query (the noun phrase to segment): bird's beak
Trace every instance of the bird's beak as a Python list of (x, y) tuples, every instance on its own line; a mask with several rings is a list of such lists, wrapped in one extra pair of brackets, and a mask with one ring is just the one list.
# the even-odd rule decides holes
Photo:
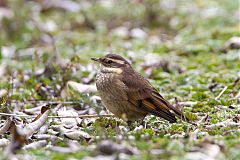
[(91, 60), (93, 60), (99, 62), (100, 60), (100, 58), (91, 58)]

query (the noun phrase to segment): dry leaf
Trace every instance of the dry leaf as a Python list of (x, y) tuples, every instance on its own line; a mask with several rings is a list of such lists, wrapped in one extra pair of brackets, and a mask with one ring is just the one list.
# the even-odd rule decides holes
[(67, 88), (68, 90), (72, 90), (76, 91), (80, 93), (93, 93), (97, 92), (96, 86), (94, 85), (88, 85), (79, 83), (72, 81), (68, 81), (67, 84)]
[(133, 155), (134, 153), (134, 152), (133, 148), (128, 147), (120, 144), (114, 143), (110, 141), (106, 141), (108, 140), (104, 141), (100, 144), (98, 148), (100, 152), (104, 153), (105, 154), (110, 155), (116, 153), (124, 153), (129, 155)]
[(2, 56), (5, 58), (13, 58), (15, 55), (16, 47), (14, 46), (2, 46), (1, 49)]
[(79, 131), (74, 131), (68, 132), (64, 134), (65, 136), (66, 137), (73, 140), (79, 140), (83, 139), (87, 141), (89, 141), (91, 138), (91, 136), (87, 133), (83, 131), (77, 130)]
[(200, 131), (201, 130), (197, 129), (193, 132), (190, 132), (189, 135), (189, 140), (195, 141), (196, 139), (197, 141), (198, 135)]
[(41, 111), (42, 107), (48, 105), (46, 104), (42, 104), (44, 105), (40, 105), (36, 107), (32, 108), (24, 108), (23, 112), (27, 114), (33, 115)]
[(134, 38), (138, 38), (143, 39), (147, 37), (147, 33), (141, 29), (139, 28), (135, 28), (130, 31), (130, 36)]
[[(119, 156), (117, 158), (116, 155), (110, 155), (112, 156), (106, 155), (99, 155), (95, 157), (91, 157), (87, 156), (82, 159), (85, 160), (115, 160), (120, 159)], [(128, 158), (125, 158), (122, 160), (126, 160)]]
[(32, 136), (32, 134), (40, 129), (45, 123), (48, 117), (48, 115), (50, 111), (48, 107), (42, 107), (41, 112), (41, 114), (40, 114), (34, 119), (32, 123), (27, 124), (25, 127), (19, 126), (17, 126), (17, 128), (18, 132), (22, 135), (24, 135), (28, 137)]
[(43, 8), (44, 10), (53, 8), (66, 10), (67, 11), (75, 12), (79, 12), (81, 8), (81, 5), (80, 7), (79, 3), (76, 2), (71, 0), (45, 0), (42, 2)]
[(224, 45), (223, 50), (226, 51), (229, 49), (240, 49), (240, 37), (235, 37), (237, 36), (230, 38)]
[[(71, 125), (74, 126), (80, 124), (81, 124), (82, 120), (79, 118), (60, 118), (61, 122), (61, 124)], [(75, 116), (77, 117), (78, 115), (78, 113), (73, 111), (74, 110), (66, 110), (65, 106), (64, 108), (61, 108), (63, 109), (57, 111), (58, 116), (62, 117)]]
[(239, 127), (240, 125), (240, 123), (237, 123), (229, 120), (225, 120), (227, 121), (220, 122), (216, 124), (212, 124), (205, 127), (207, 129), (212, 129), (216, 127), (219, 127), (217, 128), (222, 127)]
[(12, 119), (10, 118), (8, 118), (4, 124), (0, 129), (0, 135), (1, 135), (8, 131), (9, 130), (12, 123)]
[(120, 27), (116, 28), (111, 31), (112, 34), (119, 37), (128, 37), (129, 32), (128, 34), (128, 28), (123, 26)]
[(77, 151), (78, 150), (75, 150), (70, 147), (63, 147), (57, 146), (53, 146), (49, 148), (51, 150), (55, 152), (66, 153), (73, 153)]
[(36, 134), (31, 137), (34, 138), (38, 140), (51, 140), (49, 141), (54, 142), (59, 138), (57, 136), (48, 134)]
[(59, 133), (60, 132), (62, 134), (66, 134), (64, 133), (71, 132), (72, 131), (72, 129), (71, 131), (72, 127), (71, 125), (71, 129), (66, 128), (66, 126), (60, 125), (52, 125), (51, 128), (55, 131)]
[(12, 10), (5, 7), (0, 7), (0, 20), (1, 22), (3, 18), (7, 18), (10, 19), (14, 16), (14, 14)]
[(10, 156), (16, 153), (17, 150), (21, 148), (24, 144), (28, 142), (27, 139), (27, 137), (23, 135), (22, 135), (19, 133), (16, 125), (15, 122), (12, 121), (11, 125), (10, 130), (12, 137), (11, 142), (8, 146), (5, 151), (5, 154), (6, 156)]
[[(0, 98), (1, 98), (6, 95), (8, 94), (6, 93), (8, 93), (6, 89), (1, 89), (0, 92)], [(0, 72), (1, 72), (1, 71), (0, 70)]]
[(23, 147), (23, 149), (34, 149), (41, 148), (47, 145), (48, 144), (47, 140), (38, 140), (40, 141), (33, 142)]
[(48, 129), (50, 124), (45, 124), (39, 129), (38, 133), (41, 134), (47, 133)]
[(4, 138), (0, 139), (0, 147), (5, 147), (10, 144), (10, 141), (8, 139)]

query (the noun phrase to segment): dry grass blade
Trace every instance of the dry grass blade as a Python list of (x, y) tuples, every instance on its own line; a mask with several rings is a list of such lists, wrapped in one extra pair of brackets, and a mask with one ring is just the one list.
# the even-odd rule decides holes
[(33, 116), (25, 115), (21, 115), (9, 113), (4, 113), (0, 112), (0, 115), (7, 116), (20, 117), (31, 117)]
[(49, 116), (49, 118), (83, 118), (81, 119), (90, 118), (105, 117), (111, 117), (115, 115), (111, 114), (105, 114), (101, 115), (96, 114), (92, 115), (86, 115), (72, 116)]
[[(48, 116), (48, 118), (83, 118), (81, 119), (90, 118), (105, 117), (111, 117), (115, 115), (111, 114), (100, 114), (102, 115), (96, 114), (92, 114), (94, 115), (87, 115), (71, 116)], [(22, 117), (33, 118), (37, 116), (26, 115), (22, 115), (7, 113), (1, 113), (0, 111), (0, 115), (9, 116)]]
[(223, 94), (227, 89), (229, 87), (227, 86), (226, 85), (223, 89), (215, 99), (216, 100), (218, 100)]
[(208, 117), (209, 117), (207, 113), (205, 116), (204, 116), (196, 123), (198, 126), (202, 124), (207, 121)]

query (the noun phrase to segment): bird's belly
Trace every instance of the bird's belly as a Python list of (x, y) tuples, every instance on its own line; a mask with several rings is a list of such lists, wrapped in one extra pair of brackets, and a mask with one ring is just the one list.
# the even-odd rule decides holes
[(101, 73), (97, 75), (97, 88), (100, 96), (105, 107), (111, 112), (115, 115), (121, 118), (125, 118), (129, 120), (134, 120), (145, 117), (146, 113), (140, 110), (135, 106), (131, 104), (128, 100), (127, 94), (124, 87), (125, 87), (123, 83), (121, 84), (118, 78), (113, 75), (101, 74)]
[(106, 108), (112, 113), (121, 118), (123, 118), (127, 112), (127, 111), (130, 107), (128, 102), (124, 100), (118, 99), (116, 99), (116, 95), (117, 96), (120, 98), (118, 95), (111, 94), (111, 95), (109, 94), (101, 93), (101, 90), (99, 93), (103, 103)]

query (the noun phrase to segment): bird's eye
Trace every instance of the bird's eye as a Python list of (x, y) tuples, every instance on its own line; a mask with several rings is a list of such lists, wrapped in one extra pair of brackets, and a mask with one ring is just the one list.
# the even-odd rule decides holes
[(109, 64), (113, 63), (113, 61), (111, 60), (107, 60), (108, 65)]

